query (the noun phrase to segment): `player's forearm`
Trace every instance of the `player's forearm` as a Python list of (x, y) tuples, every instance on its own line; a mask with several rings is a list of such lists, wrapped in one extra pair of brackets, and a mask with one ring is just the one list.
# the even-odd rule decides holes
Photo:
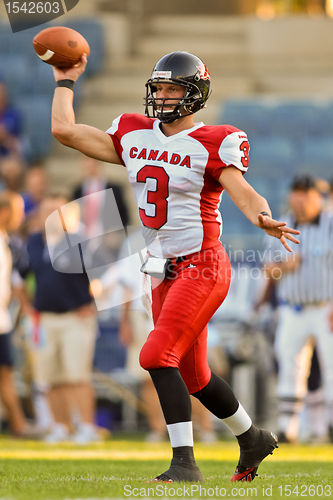
[(267, 201), (264, 197), (260, 195), (253, 189), (248, 191), (246, 198), (240, 200), (238, 205), (240, 209), (244, 214), (255, 226), (260, 227), (258, 219), (258, 215), (262, 212), (266, 212), (271, 217), (271, 211)]
[(69, 88), (59, 87), (55, 89), (52, 108), (52, 133), (61, 143), (68, 144), (71, 134), (75, 125), (75, 116), (73, 108), (73, 92)]
[(253, 224), (259, 227), (258, 215), (262, 212), (267, 212), (271, 217), (271, 211), (265, 198), (255, 191), (255, 190), (244, 178), (240, 170), (233, 166), (223, 169), (219, 181), (220, 183), (225, 189), (235, 204)]

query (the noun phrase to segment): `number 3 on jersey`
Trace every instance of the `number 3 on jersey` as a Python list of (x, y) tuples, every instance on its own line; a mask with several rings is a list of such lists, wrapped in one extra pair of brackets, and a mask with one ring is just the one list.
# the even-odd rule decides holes
[(243, 155), (244, 155), (241, 159), (241, 161), (244, 167), (247, 168), (248, 168), (249, 164), (249, 151), (250, 147), (249, 146), (249, 142), (245, 140), (245, 141), (242, 142), (240, 146), (240, 150), (243, 151)]
[(137, 182), (146, 183), (148, 178), (156, 180), (156, 189), (152, 190), (151, 189), (147, 190), (147, 203), (155, 206), (155, 214), (152, 216), (147, 214), (145, 209), (139, 207), (139, 212), (140, 218), (144, 226), (155, 229), (160, 229), (167, 221), (167, 217), (168, 203), (167, 199), (169, 195), (169, 176), (163, 167), (150, 165), (146, 165), (137, 172)]

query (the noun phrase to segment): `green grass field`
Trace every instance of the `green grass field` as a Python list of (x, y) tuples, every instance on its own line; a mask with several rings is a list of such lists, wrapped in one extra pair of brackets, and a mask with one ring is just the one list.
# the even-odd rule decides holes
[(171, 455), (168, 444), (151, 444), (135, 441), (112, 440), (98, 444), (81, 447), (70, 444), (56, 445), (0, 439), (0, 499), (37, 500), (71, 499), (156, 498), (294, 498), (302, 497), (325, 498), (333, 498), (333, 446), (301, 446), (281, 445), (274, 455), (265, 460), (259, 470), (259, 477), (252, 483), (231, 483), (230, 479), (238, 458), (237, 444), (223, 441), (213, 445), (196, 444), (196, 458), (205, 478), (205, 483), (188, 485), (180, 483), (171, 485), (148, 483), (149, 479), (162, 472), (168, 467)]

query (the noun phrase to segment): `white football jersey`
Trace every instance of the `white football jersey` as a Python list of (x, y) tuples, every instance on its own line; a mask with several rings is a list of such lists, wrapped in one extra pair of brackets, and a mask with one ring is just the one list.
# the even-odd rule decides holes
[(107, 132), (111, 137), (120, 160), (127, 169), (129, 180), (134, 189), (140, 217), (150, 254), (157, 257), (177, 257), (187, 255), (214, 246), (221, 236), (222, 222), (219, 210), (223, 188), (218, 180), (224, 167), (233, 165), (245, 173), (248, 167), (249, 142), (245, 133), (230, 125), (206, 126), (202, 123), (194, 125), (191, 129), (185, 130), (171, 136), (165, 136), (160, 127), (160, 121), (137, 114), (124, 114), (116, 118)]

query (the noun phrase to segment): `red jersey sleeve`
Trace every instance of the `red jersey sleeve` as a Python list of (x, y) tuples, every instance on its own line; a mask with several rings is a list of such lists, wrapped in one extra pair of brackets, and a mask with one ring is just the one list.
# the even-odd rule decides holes
[[(218, 153), (224, 167), (227, 166), (234, 166), (240, 170), (244, 173), (248, 170), (249, 162), (249, 152), (250, 148), (247, 136), (245, 132), (232, 127), (230, 132), (224, 137), (220, 145)], [(220, 173), (221, 175), (222, 167)]]
[(214, 180), (218, 181), (223, 169), (229, 166), (234, 166), (239, 169), (244, 173), (247, 171), (249, 159), (248, 157), (249, 149), (249, 145), (246, 133), (230, 125), (221, 125), (219, 126), (205, 126), (190, 134), (193, 137), (203, 144), (209, 154), (206, 171)]
[(114, 119), (110, 128), (106, 132), (111, 138), (116, 151), (121, 162), (125, 166), (123, 157), (123, 153), (122, 138), (128, 133), (132, 131), (137, 130), (143, 129), (152, 128), (154, 120), (151, 119), (139, 114), (128, 114), (127, 113), (120, 115)]
[(125, 164), (122, 157), (123, 149), (121, 145), (121, 138), (123, 134), (121, 134), (121, 132), (120, 121), (123, 120), (124, 115), (119, 115), (118, 117), (114, 119), (111, 126), (106, 132), (111, 138), (113, 142), (114, 147), (122, 164), (125, 166)]

